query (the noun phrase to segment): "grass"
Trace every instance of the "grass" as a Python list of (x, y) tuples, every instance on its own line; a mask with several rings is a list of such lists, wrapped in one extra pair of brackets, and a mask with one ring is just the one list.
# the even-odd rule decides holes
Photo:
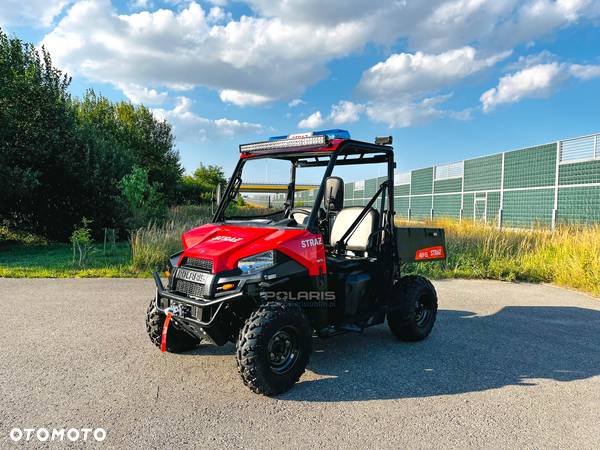
[(20, 244), (7, 247), (0, 250), (0, 277), (24, 278), (105, 278), (146, 276), (150, 273), (134, 269), (131, 263), (131, 251), (129, 242), (117, 243), (115, 251), (111, 254), (104, 255), (101, 248), (94, 252), (85, 268), (81, 268), (72, 262), (72, 247), (68, 244), (26, 245)]
[(573, 226), (563, 226), (553, 232), (541, 229), (533, 230), (502, 230), (480, 223), (443, 220), (423, 224), (427, 226), (445, 227), (446, 233), (448, 260), (444, 263), (432, 263), (416, 264), (408, 268), (412, 271), (434, 278), (476, 278), (512, 281), (545, 282), (576, 289), (600, 297), (600, 226), (577, 227)]
[[(484, 224), (466, 221), (443, 220), (417, 225), (443, 227), (446, 231), (448, 260), (443, 263), (423, 263), (410, 266), (409, 271), (433, 278), (474, 278), (513, 281), (545, 282), (580, 290), (600, 297), (600, 225), (586, 227), (564, 226), (553, 232), (545, 230), (501, 230)], [(130, 242), (119, 243), (113, 255), (104, 255), (101, 249), (93, 254), (88, 265), (82, 269), (73, 264), (71, 248), (68, 244), (33, 245), (26, 243), (16, 244), (0, 249), (0, 277), (148, 277), (152, 270), (162, 267), (169, 255), (181, 250), (181, 233), (211, 220), (212, 212), (210, 207), (188, 206), (172, 209), (169, 222), (161, 225), (151, 224), (132, 233)], [(257, 213), (256, 209), (247, 208), (234, 213)]]
[(189, 223), (172, 220), (163, 225), (151, 225), (133, 232), (131, 238), (132, 260), (132, 266), (139, 271), (152, 271), (164, 266), (169, 256), (182, 250), (182, 243), (181, 234), (186, 231), (201, 224), (199, 220)]

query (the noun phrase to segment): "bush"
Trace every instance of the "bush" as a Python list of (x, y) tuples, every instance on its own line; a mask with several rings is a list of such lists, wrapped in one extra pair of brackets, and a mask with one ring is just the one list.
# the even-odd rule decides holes
[(138, 167), (134, 167), (132, 173), (123, 177), (119, 184), (122, 196), (126, 202), (129, 208), (129, 217), (127, 222), (129, 229), (136, 229), (146, 224), (163, 220), (166, 216), (167, 212), (165, 200), (164, 196), (159, 192), (156, 183), (150, 183), (148, 177), (148, 173), (145, 169)]
[(93, 245), (92, 232), (90, 227), (91, 221), (84, 217), (81, 222), (81, 225), (75, 228), (70, 238), (70, 241), (73, 247), (73, 263), (78, 265), (79, 267), (83, 267), (88, 263), (88, 259), (93, 250)]
[(46, 239), (40, 236), (33, 234), (25, 232), (17, 231), (12, 230), (5, 226), (0, 226), (0, 247), (5, 246), (17, 244), (21, 244), (35, 246), (47, 245), (48, 243)]

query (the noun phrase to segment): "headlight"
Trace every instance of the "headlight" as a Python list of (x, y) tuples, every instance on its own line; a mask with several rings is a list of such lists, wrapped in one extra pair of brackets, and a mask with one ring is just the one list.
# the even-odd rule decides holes
[(239, 269), (245, 274), (252, 274), (260, 271), (266, 269), (275, 265), (275, 253), (273, 250), (258, 254), (245, 258), (239, 260), (238, 265)]

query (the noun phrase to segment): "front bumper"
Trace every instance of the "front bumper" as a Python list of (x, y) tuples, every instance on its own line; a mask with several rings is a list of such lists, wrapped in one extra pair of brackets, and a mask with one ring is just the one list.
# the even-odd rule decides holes
[[(210, 327), (214, 322), (224, 304), (230, 301), (243, 297), (243, 292), (236, 292), (229, 295), (222, 295), (213, 299), (194, 299), (177, 294), (165, 288), (158, 273), (154, 271), (153, 275), (156, 286), (156, 308), (161, 312), (166, 313), (170, 311), (175, 319), (187, 321), (201, 327)], [(210, 309), (209, 318), (203, 319), (205, 315), (201, 313), (206, 309)], [(183, 311), (194, 311), (196, 314), (184, 314)], [(181, 308), (182, 305), (190, 308)]]

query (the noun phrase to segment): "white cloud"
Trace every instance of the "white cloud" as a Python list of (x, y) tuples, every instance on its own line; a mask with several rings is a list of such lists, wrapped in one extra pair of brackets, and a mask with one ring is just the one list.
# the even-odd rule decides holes
[(498, 105), (518, 102), (524, 98), (537, 98), (551, 96), (570, 76), (583, 80), (588, 80), (600, 76), (600, 66), (594, 65), (582, 65), (553, 62), (551, 63), (539, 64), (531, 66), (514, 73), (501, 77), (497, 86), (483, 93), (480, 98), (483, 111), (488, 113)]
[(131, 0), (129, 3), (129, 7), (132, 9), (146, 9), (150, 8), (153, 4), (152, 4), (151, 0)]
[(272, 101), (273, 99), (269, 97), (261, 95), (237, 91), (236, 90), (227, 89), (220, 92), (220, 98), (223, 102), (230, 103), (240, 106), (254, 106), (263, 104)]
[(236, 21), (232, 20), (223, 25), (211, 24), (203, 8), (194, 1), (178, 12), (168, 10), (146, 11), (128, 15), (118, 15), (108, 0), (82, 0), (74, 5), (54, 30), (41, 41), (51, 52), (56, 63), (73, 74), (81, 74), (94, 81), (175, 87), (188, 89), (199, 85), (218, 90), (229, 90), (275, 99), (293, 98), (302, 92), (306, 86), (324, 77), (327, 73), (326, 64), (331, 58), (343, 56), (362, 46), (366, 40), (368, 31), (344, 24), (332, 27), (316, 27), (312, 24), (288, 24), (277, 18), (243, 17)]
[(600, 76), (600, 65), (582, 65), (574, 64), (570, 66), (570, 72), (573, 76), (582, 80), (589, 80)]
[(0, 8), (0, 25), (28, 25), (49, 27), (53, 21), (72, 0), (2, 0), (2, 4)]
[(168, 92), (159, 92), (155, 89), (151, 89), (147, 87), (140, 86), (136, 84), (118, 84), (119, 88), (130, 101), (135, 104), (144, 104), (148, 105), (159, 104), (163, 104), (168, 97)]
[(393, 54), (388, 59), (373, 66), (364, 73), (358, 89), (370, 96), (385, 97), (392, 95), (435, 91), (459, 81), (477, 72), (490, 67), (509, 56), (511, 52), (507, 51), (480, 58), (474, 48), (468, 46), (437, 54), (427, 54), (422, 52)]
[(403, 6), (386, 0), (372, 0), (368, 2), (361, 0), (288, 0), (284, 1), (262, 0), (246, 0), (260, 14), (266, 17), (277, 17), (287, 22), (294, 23), (311, 23), (318, 27), (323, 24), (332, 25), (353, 21), (371, 16), (378, 16), (382, 10), (394, 10), (407, 9)]
[[(421, 52), (394, 55), (379, 67), (391, 71), (393, 77), (388, 83), (405, 90), (412, 82), (425, 89), (433, 89), (494, 64), (494, 59), (505, 55), (495, 49), (511, 48), (514, 43), (531, 40), (577, 21), (594, 19), (600, 12), (599, 2), (590, 0), (493, 0), (436, 0), (406, 1), (374, 0), (366, 3), (362, 0), (289, 0), (282, 2), (267, 0), (247, 0), (258, 16), (242, 16), (235, 21), (223, 7), (229, 2), (213, 0), (214, 7), (205, 9), (195, 2), (181, 2), (175, 11), (164, 9), (119, 15), (109, 0), (79, 0), (58, 24), (43, 40), (57, 64), (75, 75), (83, 75), (93, 81), (169, 87), (174, 89), (187, 90), (202, 86), (219, 91), (237, 92), (254, 99), (288, 100), (299, 96), (306, 88), (327, 76), (327, 64), (334, 59), (344, 57), (362, 49), (369, 43), (391, 45), (404, 38), (410, 48), (418, 48)], [(395, 64), (406, 65), (401, 76), (394, 75)], [(365, 85), (377, 78), (378, 74), (366, 75)], [(45, 3), (64, 5), (65, 0), (45, 0)], [(441, 69), (440, 73), (428, 69), (429, 62)], [(15, 6), (23, 3), (10, 0)], [(467, 45), (479, 48), (477, 52)], [(450, 60), (445, 66), (443, 58)]]
[(299, 98), (297, 98), (292, 100), (288, 103), (288, 107), (293, 108), (302, 105), (306, 103), (305, 101)]
[[(303, 104), (300, 97), (307, 87), (326, 77), (331, 61), (359, 52), (371, 43), (388, 48), (402, 40), (409, 49), (404, 53), (394, 54), (365, 72), (358, 87), (368, 100), (358, 103), (344, 101), (333, 105), (329, 113), (317, 111), (299, 123), (313, 129), (327, 122), (335, 124), (352, 123), (364, 114), (373, 120), (396, 126), (407, 126), (442, 116), (467, 118), (470, 110), (454, 111), (443, 107), (450, 86), (493, 66), (510, 54), (506, 49), (540, 38), (567, 26), (600, 17), (600, 0), (373, 0), (369, 2), (362, 0), (285, 0), (245, 0), (256, 14), (234, 20), (226, 8), (227, 0), (209, 0), (210, 5), (204, 8), (194, 1), (168, 0), (160, 4), (178, 5), (174, 10), (164, 9), (120, 15), (109, 0), (78, 0), (42, 42), (52, 54), (56, 64), (75, 75), (82, 75), (91, 80), (109, 83), (119, 88), (133, 101), (158, 104), (167, 98), (165, 88), (186, 92), (200, 85), (217, 91), (222, 101), (241, 106), (255, 106), (278, 100), (287, 101), (290, 108)], [(497, 87), (485, 93), (484, 109), (489, 110), (498, 102), (507, 102), (501, 80)], [(596, 77), (595, 66), (572, 66), (559, 72), (581, 79)], [(50, 13), (50, 22), (70, 0), (33, 0), (27, 4), (54, 4), (59, 11)], [(152, 0), (133, 0), (141, 9), (152, 8)], [(15, 0), (8, 0), (12, 10), (27, 9)], [(547, 63), (527, 61), (519, 71)], [(544, 87), (531, 87), (530, 95), (544, 95)], [(209, 121), (213, 133), (219, 132), (216, 121)], [(548, 91), (552, 91), (557, 83), (550, 81)], [(6, 14), (3, 4), (0, 23)], [(526, 89), (519, 96), (530, 96)], [(232, 128), (242, 124), (230, 123)]]
[(497, 86), (483, 93), (480, 99), (484, 111), (489, 111), (499, 104), (519, 102), (523, 97), (541, 97), (550, 95), (558, 85), (564, 78), (564, 74), (559, 63), (550, 63), (537, 65), (524, 69), (511, 75), (507, 75), (501, 78)]
[(600, 6), (598, 0), (430, 0), (408, 1), (373, 0), (368, 2), (361, 0), (289, 0), (283, 1), (261, 0), (246, 0), (259, 13), (268, 17), (276, 17), (290, 23), (309, 23), (334, 26), (343, 23), (355, 22), (368, 32), (369, 39), (379, 43), (391, 43), (400, 38), (406, 38), (410, 48), (425, 51), (441, 51), (476, 44), (490, 49), (497, 48), (503, 49), (544, 36), (562, 27), (584, 20), (592, 20), (600, 15)]
[(600, 3), (596, 0), (453, 0), (447, 1), (430, 2), (433, 12), (420, 21), (416, 22), (409, 33), (409, 40), (412, 46), (422, 49), (441, 50), (474, 43), (487, 48), (511, 48), (520, 43), (526, 43), (550, 34), (563, 27), (585, 20), (594, 20), (600, 13)]
[(439, 108), (442, 104), (452, 97), (452, 93), (420, 99), (416, 99), (409, 95), (393, 96), (386, 99), (359, 104), (348, 101), (341, 101), (333, 105), (328, 116), (323, 117), (319, 110), (301, 121), (298, 125), (301, 128), (314, 129), (327, 124), (339, 125), (357, 122), (363, 113), (374, 122), (384, 123), (391, 127), (401, 128), (422, 125), (434, 119), (442, 117), (449, 117), (459, 120), (470, 120), (472, 109), (457, 111)]
[(312, 114), (298, 123), (298, 128), (313, 129), (320, 127), (324, 122), (320, 111), (316, 111), (316, 112)]
[(207, 21), (211, 24), (215, 24), (231, 20), (232, 15), (220, 7), (216, 6), (211, 8), (207, 17)]
[(391, 127), (405, 128), (424, 124), (434, 119), (447, 116), (463, 119), (468, 117), (461, 116), (461, 113), (441, 109), (437, 107), (447, 101), (451, 94), (447, 95), (432, 97), (416, 101), (409, 98), (399, 99), (393, 99), (386, 101), (372, 103), (366, 108), (366, 112), (369, 118), (374, 121), (384, 123)]
[(553, 32), (561, 28), (578, 22), (582, 20), (593, 20), (600, 15), (600, 3), (596, 0), (531, 0), (522, 4), (511, 18), (498, 27), (497, 38), (513, 45), (518, 43), (536, 39)]
[(173, 125), (176, 137), (179, 141), (195, 143), (202, 142), (218, 138), (232, 138), (239, 135), (259, 133), (264, 130), (262, 125), (256, 123), (242, 122), (241, 121), (224, 118), (213, 120), (196, 115), (192, 110), (192, 100), (184, 96), (177, 97), (175, 106), (169, 110), (158, 108), (152, 110), (155, 116), (161, 119), (166, 120)]
[(341, 101), (337, 104), (333, 105), (329, 117), (328, 115), (328, 120), (335, 124), (353, 123), (359, 121), (360, 115), (364, 110), (365, 106), (361, 104), (357, 104), (349, 101)]
[(388, 59), (373, 66), (364, 72), (357, 89), (369, 101), (364, 105), (360, 105), (351, 117), (356, 119), (363, 110), (372, 121), (385, 123), (391, 127), (407, 127), (424, 124), (428, 121), (441, 117), (450, 117), (461, 120), (470, 119), (471, 110), (455, 111), (441, 106), (453, 95), (439, 93), (450, 86), (458, 83), (468, 77), (493, 66), (510, 55), (510, 50), (483, 55), (472, 47), (467, 46), (434, 54), (421, 52), (393, 54)]
[(328, 116), (323, 117), (320, 111), (317, 111), (299, 122), (297, 127), (309, 129), (315, 129), (327, 123), (338, 125), (357, 122), (360, 118), (360, 114), (365, 111), (366, 105), (354, 103), (350, 101), (341, 101), (336, 104), (332, 105), (331, 110)]

